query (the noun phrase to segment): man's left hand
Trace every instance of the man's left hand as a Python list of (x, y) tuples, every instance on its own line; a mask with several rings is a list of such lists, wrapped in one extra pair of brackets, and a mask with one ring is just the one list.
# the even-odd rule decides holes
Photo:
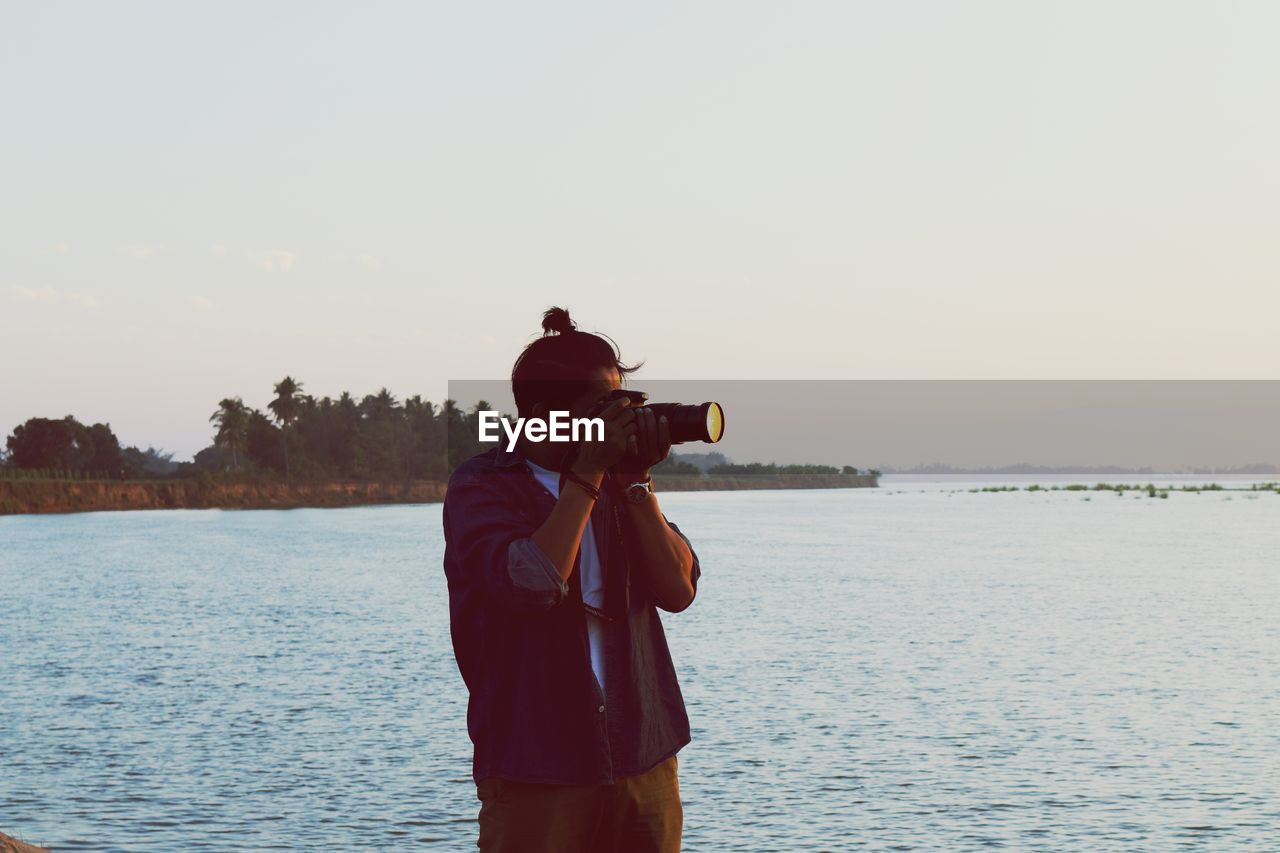
[(618, 464), (619, 471), (642, 476), (647, 475), (649, 469), (666, 459), (670, 452), (671, 445), (669, 425), (666, 416), (659, 417), (649, 408), (640, 408), (635, 411), (636, 417), (635, 421), (638, 427), (636, 434), (630, 437), (628, 451)]

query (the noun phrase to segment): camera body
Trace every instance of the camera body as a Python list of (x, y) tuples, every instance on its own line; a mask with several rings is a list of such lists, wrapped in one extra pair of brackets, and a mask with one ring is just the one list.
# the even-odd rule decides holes
[(628, 399), (632, 408), (645, 408), (653, 411), (655, 415), (667, 418), (672, 444), (695, 442), (716, 443), (723, 437), (725, 422), (723, 409), (718, 402), (706, 402), (695, 405), (671, 403), (649, 403), (647, 392), (624, 389), (619, 389), (611, 392), (602, 402), (602, 407), (618, 399)]

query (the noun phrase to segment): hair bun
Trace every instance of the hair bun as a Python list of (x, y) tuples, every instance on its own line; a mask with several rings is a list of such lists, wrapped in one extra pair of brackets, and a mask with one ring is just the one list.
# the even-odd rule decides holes
[(576, 325), (571, 319), (567, 310), (559, 307), (552, 307), (543, 314), (542, 327), (546, 336), (554, 333), (563, 335), (576, 330)]

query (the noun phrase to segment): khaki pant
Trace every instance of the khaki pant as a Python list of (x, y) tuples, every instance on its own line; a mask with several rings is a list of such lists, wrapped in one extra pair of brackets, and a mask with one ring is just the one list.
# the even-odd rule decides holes
[(483, 853), (630, 853), (635, 850), (650, 853), (679, 853), (683, 818), (678, 786), (677, 760), (675, 755), (644, 774), (623, 778), (610, 785), (557, 785), (513, 782), (495, 778), (480, 781), (476, 792), (480, 802), (478, 846)]

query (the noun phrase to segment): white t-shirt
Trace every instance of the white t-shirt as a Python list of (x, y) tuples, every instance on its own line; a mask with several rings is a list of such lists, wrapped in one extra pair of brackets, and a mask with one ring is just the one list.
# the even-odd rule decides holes
[[(579, 559), (580, 582), (583, 600), (594, 607), (604, 609), (604, 580), (592, 524), (589, 519), (581, 540)], [(604, 642), (604, 625), (600, 617), (587, 613), (587, 623), (590, 655), (592, 668), (603, 694), (605, 681)], [(558, 498), (559, 472), (549, 470), (525, 460), (535, 477), (550, 493)]]

